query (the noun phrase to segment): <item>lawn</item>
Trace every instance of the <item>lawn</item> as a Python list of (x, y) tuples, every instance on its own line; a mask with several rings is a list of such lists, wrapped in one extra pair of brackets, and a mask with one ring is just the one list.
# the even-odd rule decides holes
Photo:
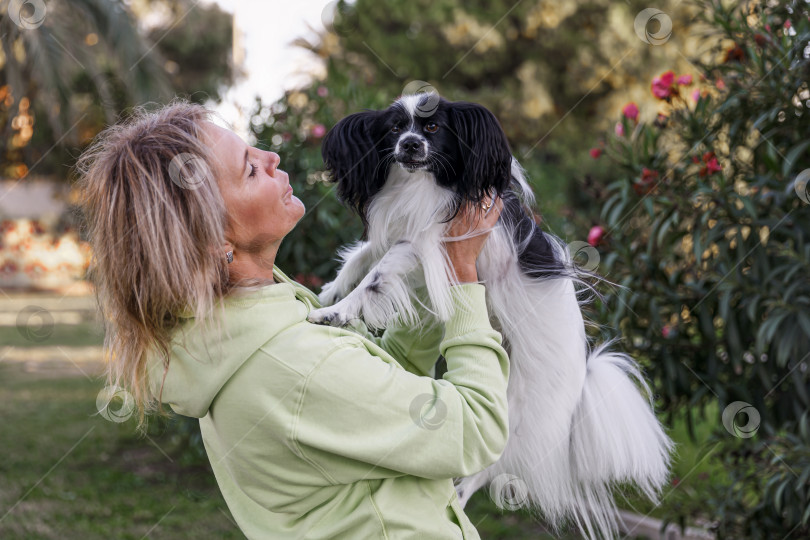
[[(88, 363), (80, 369), (62, 357), (35, 369), (31, 362), (0, 361), (0, 416), (3, 420), (0, 436), (5, 460), (0, 461), (0, 538), (21, 539), (111, 539), (245, 538), (236, 527), (205, 460), (178, 451), (174, 433), (155, 434), (146, 439), (135, 434), (133, 419), (119, 425), (98, 416), (94, 400), (104, 384), (98, 375), (101, 365)], [(718, 479), (722, 472), (714, 470), (697, 445), (688, 442), (683, 426), (679, 425), (672, 433), (681, 444), (674, 474), (679, 482), (664, 490), (664, 506), (655, 509), (632, 496), (620, 501), (622, 506), (661, 517), (701, 492), (702, 486)], [(554, 538), (545, 534), (542, 525), (525, 512), (500, 512), (483, 489), (474, 496), (466, 510), (484, 539), (520, 540)], [(44, 346), (67, 346), (98, 344), (99, 335), (93, 327), (56, 328)], [(698, 438), (704, 438), (712, 427), (710, 421), (698, 425)], [(3, 328), (1, 333), (11, 334), (16, 328)], [(25, 340), (9, 344), (25, 346)]]
[(25, 331), (13, 326), (0, 326), (0, 345), (28, 348), (58, 345), (64, 347), (76, 347), (98, 345), (102, 339), (102, 330), (95, 324), (88, 321), (73, 325), (57, 325), (39, 330), (40, 334)]
[(118, 425), (97, 415), (95, 399), (102, 385), (100, 380), (90, 380), (79, 373), (67, 374), (62, 369), (55, 377), (43, 372), (27, 373), (23, 363), (0, 363), (0, 415), (3, 419), (2, 442), (4, 457), (0, 464), (0, 538), (51, 539), (244, 538), (235, 526), (210, 472), (205, 467), (183, 467), (151, 442), (133, 435), (133, 420)]

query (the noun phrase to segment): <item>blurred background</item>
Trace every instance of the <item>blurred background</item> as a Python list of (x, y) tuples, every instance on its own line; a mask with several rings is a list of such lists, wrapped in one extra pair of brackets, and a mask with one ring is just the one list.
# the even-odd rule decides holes
[[(90, 284), (83, 278), (91, 257), (74, 205), (75, 160), (99, 131), (141, 104), (151, 108), (178, 96), (207, 105), (251, 144), (277, 152), (308, 212), (279, 252), (278, 266), (315, 291), (336, 274), (335, 250), (363, 234), (360, 221), (340, 205), (323, 170), (319, 147), (326, 132), (345, 115), (367, 108), (383, 108), (404, 93), (435, 92), (448, 99), (481, 102), (497, 115), (537, 195), (537, 221), (567, 242), (578, 263), (604, 276), (603, 297), (586, 308), (594, 340), (620, 338), (619, 346), (639, 360), (649, 380), (657, 411), (678, 445), (671, 479), (656, 505), (644, 500), (629, 486), (616, 486), (627, 538), (810, 538), (810, 392), (807, 369), (810, 344), (810, 4), (807, 0), (737, 2), (670, 0), (655, 3), (601, 0), (357, 0), (353, 2), (228, 0), (0, 0), (0, 449), (0, 538), (242, 538), (211, 476), (196, 422), (177, 418), (153, 421), (146, 436), (137, 435), (126, 392), (104, 387), (102, 337)], [(574, 531), (550, 534), (541, 518), (520, 507), (519, 488), (507, 493), (478, 492), (467, 508), (483, 539), (578, 538)]]

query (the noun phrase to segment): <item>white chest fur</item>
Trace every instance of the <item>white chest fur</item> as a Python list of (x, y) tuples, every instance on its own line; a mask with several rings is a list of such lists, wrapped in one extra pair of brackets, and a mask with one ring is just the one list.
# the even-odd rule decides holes
[(452, 192), (437, 185), (433, 174), (426, 171), (409, 172), (394, 164), (384, 187), (374, 198), (369, 207), (368, 213), (369, 229), (369, 241), (375, 249), (385, 251), (393, 244), (402, 239), (421, 244), (425, 239), (436, 240), (447, 226), (443, 221), (452, 207), (454, 197)]

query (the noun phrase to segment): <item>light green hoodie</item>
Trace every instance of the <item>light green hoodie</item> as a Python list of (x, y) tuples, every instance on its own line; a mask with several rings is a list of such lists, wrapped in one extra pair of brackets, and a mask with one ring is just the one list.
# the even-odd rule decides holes
[[(464, 284), (452, 288), (457, 311), (444, 327), (435, 324), (420, 334), (402, 326), (388, 329), (381, 338), (373, 337), (360, 322), (355, 331), (309, 324), (306, 314), (319, 305), (316, 295), (275, 269), (276, 284), (225, 299), (219, 325), (204, 326), (188, 318), (176, 333), (162, 397), (177, 414), (199, 418), (204, 444), (220, 489), (240, 528), (249, 539), (479, 539), (478, 534), (458, 503), (452, 479), (476, 473), (496, 461), (504, 449), (508, 433), (506, 389), (509, 366), (500, 335), (489, 325), (483, 284)], [(161, 364), (153, 359), (149, 374), (155, 391), (164, 375)], [(432, 378), (439, 352), (445, 357), (448, 369), (442, 380)]]

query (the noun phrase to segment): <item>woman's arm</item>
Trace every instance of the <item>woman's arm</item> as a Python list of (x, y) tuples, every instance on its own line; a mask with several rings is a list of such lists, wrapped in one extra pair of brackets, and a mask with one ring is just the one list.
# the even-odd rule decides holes
[(352, 329), (384, 350), (394, 358), (406, 370), (417, 375), (434, 377), (436, 363), (440, 355), (439, 347), (445, 330), (445, 325), (434, 317), (424, 306), (427, 301), (425, 288), (417, 292), (419, 304), (416, 309), (421, 325), (417, 328), (401, 324), (394, 324), (388, 327), (381, 336), (376, 336), (370, 332), (362, 321), (358, 319), (351, 324)]
[(384, 352), (361, 340), (344, 343), (321, 361), (308, 375), (291, 431), (290, 445), (302, 458), (320, 470), (329, 482), (339, 483), (409, 474), (434, 479), (466, 476), (482, 470), (498, 459), (506, 443), (508, 428), (506, 389), (509, 371), (508, 357), (501, 345), (501, 335), (491, 328), (486, 311), (484, 286), (476, 284), (454, 286), (455, 312), (447, 323), (440, 350), (447, 360), (448, 370), (442, 380), (418, 376), (392, 365), (395, 361)]

